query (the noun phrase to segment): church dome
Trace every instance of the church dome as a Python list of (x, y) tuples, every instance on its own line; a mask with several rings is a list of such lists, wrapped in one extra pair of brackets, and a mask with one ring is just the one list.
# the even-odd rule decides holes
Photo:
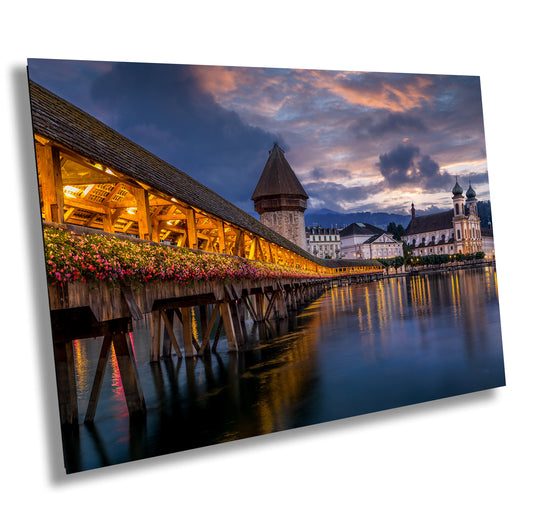
[(471, 185), (469, 183), (469, 187), (466, 193), (466, 197), (469, 199), (473, 199), (476, 197), (476, 193), (473, 189)]
[(462, 195), (463, 191), (463, 190), (459, 184), (458, 183), (457, 178), (456, 181), (455, 185), (452, 190), (453, 195), (456, 196)]

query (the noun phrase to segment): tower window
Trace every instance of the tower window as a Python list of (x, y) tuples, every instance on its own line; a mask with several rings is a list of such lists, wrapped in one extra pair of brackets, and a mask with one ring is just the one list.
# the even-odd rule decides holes
[(459, 205), (457, 202), (455, 206), (456, 210), (456, 215), (459, 215)]
[(461, 238), (461, 234), (459, 228), (457, 231), (457, 239), (460, 240)]

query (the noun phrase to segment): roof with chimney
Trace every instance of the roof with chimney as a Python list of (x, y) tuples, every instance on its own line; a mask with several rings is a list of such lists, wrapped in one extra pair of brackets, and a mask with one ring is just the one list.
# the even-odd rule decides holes
[(262, 197), (286, 195), (291, 196), (301, 196), (307, 200), (308, 196), (284, 155), (284, 152), (276, 142), (273, 147), (269, 152), (269, 157), (252, 196), (252, 200), (256, 200)]

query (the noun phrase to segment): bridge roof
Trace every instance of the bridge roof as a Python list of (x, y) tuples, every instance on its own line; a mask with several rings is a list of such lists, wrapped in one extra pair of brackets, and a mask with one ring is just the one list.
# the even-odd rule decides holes
[[(328, 267), (335, 267), (330, 260), (319, 259), (299, 247), (272, 230), (207, 187), (198, 182), (182, 171), (146, 150), (95, 118), (34, 82), (29, 82), (33, 129), (36, 134), (53, 141), (72, 151), (129, 177), (161, 192), (253, 233), (320, 265)], [(349, 266), (346, 259), (343, 266)], [(374, 265), (367, 261), (365, 265)]]

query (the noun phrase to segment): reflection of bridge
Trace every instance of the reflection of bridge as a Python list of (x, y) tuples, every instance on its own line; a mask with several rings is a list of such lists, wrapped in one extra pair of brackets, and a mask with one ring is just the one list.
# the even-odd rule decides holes
[[(97, 233), (136, 242), (147, 241), (162, 248), (185, 247), (197, 253), (216, 253), (230, 259), (238, 258), (282, 268), (287, 275), (273, 275), (271, 279), (244, 279), (230, 283), (222, 281), (192, 281), (187, 284), (171, 282), (144, 283), (136, 289), (124, 283), (118, 285), (103, 281), (86, 283), (78, 281), (49, 285), (55, 356), (62, 423), (78, 423), (76, 390), (71, 341), (77, 337), (104, 336), (101, 353), (86, 420), (93, 419), (103, 376), (112, 345), (115, 349), (130, 413), (144, 411), (144, 401), (128, 336), (132, 319), (150, 312), (152, 324), (151, 360), (157, 361), (160, 357), (162, 333), (167, 332), (177, 356), (201, 355), (216, 347), (223, 329), (230, 350), (238, 350), (244, 342), (242, 325), (246, 316), (260, 323), (275, 317), (284, 318), (289, 310), (317, 296), (331, 279), (346, 276), (372, 280), (383, 273), (379, 262), (366, 260), (325, 260), (316, 258), (183, 173), (80, 110), (34, 83), (29, 83), (42, 214), (46, 224), (69, 229), (77, 233)], [(192, 307), (199, 307), (201, 338), (195, 336), (191, 314)], [(174, 331), (177, 324), (183, 335), (183, 352), (179, 347)], [(163, 354), (170, 354), (170, 348), (163, 348)]]

